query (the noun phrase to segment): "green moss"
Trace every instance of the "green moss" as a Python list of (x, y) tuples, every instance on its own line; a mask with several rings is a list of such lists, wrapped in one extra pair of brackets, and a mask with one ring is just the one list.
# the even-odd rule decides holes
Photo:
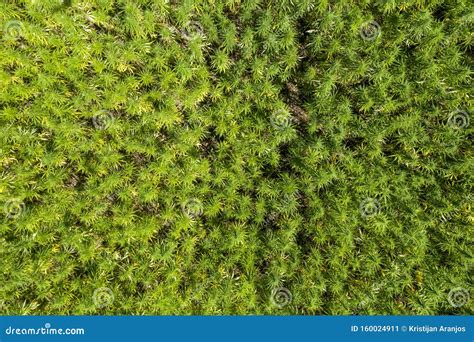
[(276, 1), (246, 0), (206, 1), (125, 0), (51, 1), (5, 1), (0, 4), (1, 43), (0, 56), (0, 203), (3, 210), (0, 225), (0, 313), (9, 314), (473, 314), (472, 277), (474, 228), (473, 201), (472, 32), (472, 15), (467, 1)]

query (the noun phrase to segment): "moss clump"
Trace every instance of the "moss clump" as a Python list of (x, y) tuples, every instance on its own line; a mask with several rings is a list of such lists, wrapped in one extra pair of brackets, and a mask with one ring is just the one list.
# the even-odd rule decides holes
[(472, 15), (468, 1), (271, 1), (253, 0), (199, 1), (135, 0), (35, 1), (3, 1), (0, 5), (1, 42), (0, 55), (0, 201), (3, 216), (0, 223), (0, 313), (6, 314), (472, 314), (473, 204), (472, 29)]

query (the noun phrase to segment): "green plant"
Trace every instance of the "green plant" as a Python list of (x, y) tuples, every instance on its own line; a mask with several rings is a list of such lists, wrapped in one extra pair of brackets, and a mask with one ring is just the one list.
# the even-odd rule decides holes
[(472, 193), (473, 176), (472, 57), (472, 16), (467, 1), (293, 1), (232, 0), (220, 1), (113, 0), (49, 1), (5, 1), (0, 4), (1, 39), (0, 60), (0, 203), (4, 212), (0, 225), (0, 313), (4, 314), (473, 314), (472, 279), (474, 224)]

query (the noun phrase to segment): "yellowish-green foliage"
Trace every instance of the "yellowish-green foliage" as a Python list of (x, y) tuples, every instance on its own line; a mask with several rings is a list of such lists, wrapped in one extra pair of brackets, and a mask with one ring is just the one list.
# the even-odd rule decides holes
[(0, 314), (473, 314), (472, 284), (474, 234), (472, 76), (473, 20), (472, 3), (467, 0), (406, 1), (296, 0), (119, 0), (47, 0), (1, 1), (0, 12)]

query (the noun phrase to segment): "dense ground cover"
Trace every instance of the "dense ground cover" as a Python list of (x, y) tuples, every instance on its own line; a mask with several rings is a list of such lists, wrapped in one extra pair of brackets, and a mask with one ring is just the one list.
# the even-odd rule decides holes
[(472, 78), (473, 13), (470, 1), (231, 0), (173, 1), (161, 0), (5, 1), (0, 4), (1, 43), (0, 54), (0, 274), (0, 306), (2, 314), (472, 314), (473, 243), (474, 239)]

